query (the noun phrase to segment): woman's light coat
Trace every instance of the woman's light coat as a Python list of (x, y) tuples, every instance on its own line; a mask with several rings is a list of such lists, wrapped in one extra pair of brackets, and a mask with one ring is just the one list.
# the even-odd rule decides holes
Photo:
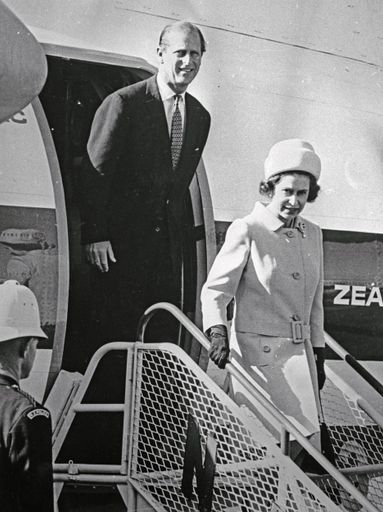
[[(227, 232), (226, 240), (213, 265), (202, 291), (203, 327), (205, 331), (213, 325), (223, 324), (228, 326), (227, 307), (231, 300), (235, 297), (235, 310), (230, 340), (231, 355), (242, 365), (254, 382), (273, 403), (283, 413), (300, 428), (304, 435), (311, 436), (319, 431), (316, 391), (316, 366), (308, 363), (308, 357), (313, 357), (311, 346), (324, 347), (323, 314), (323, 258), (321, 230), (318, 226), (299, 216), (295, 219), (294, 228), (288, 228), (261, 203), (256, 203), (254, 210), (247, 216), (232, 223)], [(245, 405), (258, 415), (260, 410), (246, 390), (234, 379), (231, 383), (231, 392), (234, 399), (239, 405)], [(272, 420), (261, 413), (272, 428)], [(279, 428), (274, 426), (271, 431)]]
[(321, 230), (318, 226), (299, 216), (296, 219), (296, 229), (287, 228), (261, 203), (256, 203), (254, 210), (246, 217), (234, 221), (227, 231), (225, 243), (215, 260), (201, 294), (204, 331), (213, 325), (222, 324), (227, 325), (226, 310), (228, 303), (235, 297), (234, 331), (245, 332), (274, 336), (292, 337), (292, 321), (302, 321), (305, 326), (305, 333), (311, 340), (313, 346), (324, 346), (323, 319), (323, 258)]

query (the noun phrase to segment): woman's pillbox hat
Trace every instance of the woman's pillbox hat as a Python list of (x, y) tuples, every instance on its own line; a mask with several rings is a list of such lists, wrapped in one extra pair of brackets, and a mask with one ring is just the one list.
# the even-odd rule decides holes
[(321, 162), (313, 147), (309, 142), (299, 139), (286, 139), (278, 142), (272, 146), (265, 161), (264, 170), (264, 177), (265, 181), (278, 174), (289, 171), (304, 171), (310, 174), (318, 181), (321, 171)]

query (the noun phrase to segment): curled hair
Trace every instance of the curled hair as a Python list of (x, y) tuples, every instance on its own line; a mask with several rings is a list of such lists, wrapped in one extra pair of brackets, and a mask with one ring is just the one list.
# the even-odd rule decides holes
[(183, 30), (191, 32), (196, 32), (198, 35), (200, 40), (201, 54), (203, 54), (206, 50), (206, 42), (203, 35), (201, 31), (197, 26), (190, 22), (184, 21), (186, 22), (178, 22), (166, 25), (163, 29), (160, 35), (159, 40), (159, 47), (162, 49), (168, 45), (167, 38), (168, 34), (173, 30), (177, 28)]
[(273, 176), (266, 181), (261, 181), (259, 187), (259, 192), (263, 195), (270, 197), (274, 195), (275, 186), (281, 179), (282, 175), (293, 174), (299, 174), (304, 175), (309, 177), (310, 182), (309, 187), (309, 191), (307, 201), (310, 202), (314, 202), (318, 195), (320, 188), (315, 177), (311, 174), (307, 172), (303, 171), (287, 171), (285, 172), (279, 173)]

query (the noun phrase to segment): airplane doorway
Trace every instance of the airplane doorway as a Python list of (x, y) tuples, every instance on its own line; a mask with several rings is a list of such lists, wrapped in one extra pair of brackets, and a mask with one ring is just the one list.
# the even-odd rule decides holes
[[(96, 110), (106, 96), (115, 90), (149, 77), (151, 73), (145, 70), (115, 65), (71, 59), (48, 55), (48, 78), (40, 97), (54, 141), (60, 166), (65, 195), (69, 241), (70, 278), (67, 327), (61, 368), (71, 371), (84, 371), (87, 361), (97, 347), (93, 348), (89, 333), (89, 323), (94, 305), (90, 268), (86, 261), (81, 241), (81, 222), (80, 213), (83, 169), (82, 164), (91, 125)], [(186, 221), (184, 230), (182, 291), (181, 302), (185, 313), (195, 321), (198, 305), (199, 289), (207, 271), (204, 217), (201, 195), (201, 184), (195, 180), (185, 201)], [(183, 331), (179, 336), (179, 343), (197, 361), (200, 357), (200, 352)], [(207, 179), (202, 186), (207, 186)]]

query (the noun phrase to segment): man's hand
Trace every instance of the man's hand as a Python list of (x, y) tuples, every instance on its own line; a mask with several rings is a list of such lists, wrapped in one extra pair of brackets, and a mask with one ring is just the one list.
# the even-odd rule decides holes
[(90, 264), (96, 266), (100, 272), (108, 272), (109, 268), (109, 260), (114, 263), (116, 262), (113, 250), (110, 241), (102, 241), (89, 244), (85, 246), (87, 260)]
[(325, 348), (323, 347), (314, 347), (313, 349), (314, 351), (316, 362), (318, 381), (319, 390), (321, 390), (325, 384), (326, 376), (324, 365), (325, 361)]
[(229, 344), (226, 326), (222, 325), (212, 326), (207, 332), (207, 336), (211, 343), (209, 351), (209, 357), (219, 368), (223, 369), (225, 366), (228, 360), (230, 352)]

